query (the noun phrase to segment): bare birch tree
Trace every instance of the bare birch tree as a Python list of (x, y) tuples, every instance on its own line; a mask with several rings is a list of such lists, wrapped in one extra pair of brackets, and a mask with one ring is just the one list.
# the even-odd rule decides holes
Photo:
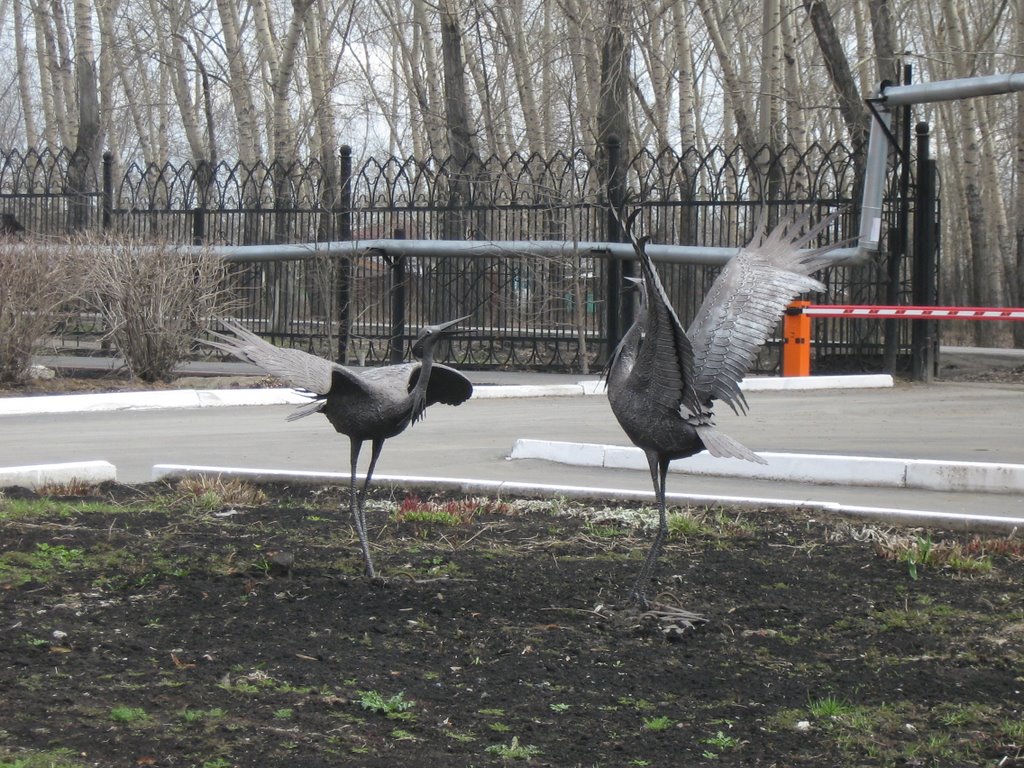
[(90, 195), (96, 188), (102, 142), (98, 85), (97, 63), (94, 45), (92, 8), (87, 0), (74, 0), (74, 18), (75, 24), (74, 59), (78, 118), (75, 146), (69, 171), (69, 185), (72, 191), (72, 198), (69, 204), (69, 227), (73, 232), (83, 229), (90, 224), (91, 202)]
[[(1024, 299), (1024, 91), (1014, 97), (1015, 102), (1016, 128), (1013, 133), (1014, 147), (1014, 181), (1013, 198), (1015, 228), (1014, 237), (1014, 250), (1017, 271), (1016, 280), (1017, 289), (1016, 298), (1017, 307)], [(1024, 2), (1018, 1), (1015, 3), (1013, 49), (1018, 60), (1024, 61)], [(1017, 346), (1024, 346), (1024, 323), (1014, 323), (1014, 335)]]

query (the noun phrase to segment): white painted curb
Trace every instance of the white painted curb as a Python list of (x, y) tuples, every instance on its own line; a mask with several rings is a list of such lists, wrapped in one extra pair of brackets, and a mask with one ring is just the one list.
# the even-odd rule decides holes
[[(835, 502), (801, 499), (777, 499), (668, 493), (666, 497), (667, 502), (674, 505), (687, 504), (702, 506), (727, 505), (756, 510), (770, 508), (803, 509), (892, 524), (912, 526), (939, 526), (949, 529), (973, 531), (986, 530), (1005, 532), (1024, 529), (1024, 519), (989, 515), (973, 515), (892, 508), (845, 505)], [(443, 491), (471, 494), (507, 495), (546, 498), (568, 498), (601, 502), (638, 502), (649, 505), (654, 503), (654, 492), (601, 488), (448, 478), (375, 475), (374, 482), (385, 486), (419, 488), (428, 487)], [(349, 484), (349, 475), (342, 473), (162, 464), (152, 467), (152, 479), (166, 481), (199, 475), (212, 475), (258, 482), (326, 483)]]
[[(177, 390), (0, 398), (0, 416), (15, 415), (103, 412), (232, 406), (261, 406), (308, 403), (309, 398), (289, 388)], [(744, 391), (884, 388), (893, 386), (892, 377), (886, 374), (803, 377), (793, 378), (769, 377), (751, 377), (740, 383)], [(574, 384), (530, 385), (478, 385), (474, 388), (473, 399), (606, 395), (605, 382), (596, 380), (585, 380)]]
[(747, 391), (799, 391), (825, 389), (849, 389), (890, 388), (894, 386), (893, 377), (889, 374), (855, 374), (851, 375), (831, 375), (796, 377), (747, 377), (740, 382), (740, 389)]
[[(737, 477), (807, 483), (852, 485), (982, 493), (1024, 493), (1024, 465), (991, 463), (759, 452), (769, 463), (762, 465), (736, 459), (717, 459), (702, 451), (696, 456), (672, 462), (669, 471), (687, 474)], [(537, 459), (572, 465), (622, 469), (649, 470), (643, 451), (634, 447), (524, 439), (519, 439), (513, 446), (510, 459)]]
[(50, 484), (70, 484), (78, 482), (94, 485), (104, 482), (116, 481), (116, 467), (105, 461), (85, 461), (43, 465), (34, 465), (11, 467), (0, 467), (0, 488), (15, 486), (34, 488)]
[(308, 402), (308, 398), (289, 388), (265, 389), (179, 390), (42, 396), (0, 399), (0, 415), (57, 414), (61, 413), (123, 411), (249, 405), (301, 404)]

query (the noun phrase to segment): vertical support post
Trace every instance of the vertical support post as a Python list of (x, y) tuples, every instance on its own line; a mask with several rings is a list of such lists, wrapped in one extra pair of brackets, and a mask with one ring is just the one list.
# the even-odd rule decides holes
[[(609, 358), (622, 337), (623, 261), (613, 256), (609, 256), (607, 262), (607, 290), (606, 313), (607, 353)], [(621, 145), (618, 136), (610, 136), (606, 145), (608, 168), (608, 177), (606, 195), (609, 206), (622, 216), (625, 194), (625, 185), (620, 173)], [(623, 233), (617, 217), (609, 209), (606, 220), (606, 235), (608, 242), (623, 242)]]
[(193, 245), (203, 245), (206, 239), (206, 210), (204, 206), (200, 205), (193, 209), (192, 214), (192, 241)]
[[(343, 365), (347, 359), (347, 350), (349, 343), (351, 310), (350, 306), (351, 292), (351, 275), (352, 265), (350, 257), (339, 255), (336, 266), (335, 298), (337, 307), (338, 327), (337, 361)], [(352, 148), (344, 144), (340, 149), (339, 190), (337, 205), (337, 219), (338, 229), (337, 236), (339, 241), (352, 240)]]
[(208, 201), (211, 188), (214, 182), (215, 167), (205, 159), (198, 162), (193, 175), (193, 182), (197, 190), (197, 203), (192, 212), (192, 241), (194, 245), (203, 245), (207, 239), (207, 227)]
[(784, 316), (782, 363), (782, 376), (787, 377), (810, 376), (811, 322), (810, 316), (804, 313), (804, 309), (810, 305), (810, 301), (794, 301), (789, 305)]
[[(930, 157), (929, 128), (927, 123), (921, 122), (916, 126), (917, 142), (917, 187), (914, 226), (913, 299), (916, 306), (934, 306), (937, 300), (935, 284), (937, 250), (935, 240), (935, 179), (936, 169), (934, 159)], [(913, 381), (930, 382), (934, 376), (937, 326), (934, 320), (916, 320), (912, 327), (912, 350), (911, 373)]]
[[(908, 103), (899, 112), (899, 129), (901, 144), (904, 150), (900, 155), (900, 193), (894, 237), (888, 242), (887, 279), (885, 303), (890, 306), (900, 305), (900, 292), (902, 265), (907, 257), (909, 241), (909, 214), (911, 169), (909, 159), (909, 151), (911, 136), (912, 105)], [(900, 343), (900, 321), (892, 317), (883, 321), (884, 347), (884, 369), (892, 374), (896, 374)], [(911, 65), (905, 65), (903, 69), (903, 85), (911, 84)]]
[[(389, 341), (389, 359), (391, 364), (401, 363), (404, 358), (404, 349), (403, 340), (406, 329), (406, 258), (403, 252), (394, 256), (391, 262), (392, 278), (391, 301), (391, 316), (392, 326)], [(405, 239), (406, 235), (405, 230), (401, 228), (396, 228), (393, 235), (394, 239), (399, 240)]]
[(102, 157), (102, 195), (101, 226), (104, 231), (108, 231), (112, 225), (113, 197), (113, 154), (109, 151), (105, 151)]

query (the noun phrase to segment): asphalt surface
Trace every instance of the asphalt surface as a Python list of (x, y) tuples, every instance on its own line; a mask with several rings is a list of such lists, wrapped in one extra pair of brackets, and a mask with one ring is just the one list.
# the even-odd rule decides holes
[[(927, 385), (899, 384), (887, 389), (749, 392), (750, 415), (738, 416), (725, 409), (719, 412), (719, 427), (756, 451), (1024, 464), (1024, 388), (1016, 384), (939, 382)], [(293, 407), (277, 405), (114, 412), (12, 415), (0, 417), (0, 467), (102, 459), (115, 465), (120, 482), (136, 483), (149, 481), (154, 464), (176, 464), (335, 472), (348, 472), (348, 442), (318, 416), (290, 424), (283, 421)], [(387, 443), (377, 468), (377, 475), (456, 478), (616, 490), (651, 491), (648, 472), (577, 466), (533, 459), (508, 460), (516, 440), (529, 439), (629, 446), (603, 396), (578, 396), (476, 398), (459, 407), (433, 406), (423, 421)], [(943, 492), (915, 489), (830, 485), (720, 477), (670, 475), (669, 491), (718, 499), (741, 498), (812, 501), (837, 504), (1024, 518), (1024, 497), (1018, 493)], [(585, 376), (471, 372), (477, 387), (493, 385), (548, 386), (577, 382)]]

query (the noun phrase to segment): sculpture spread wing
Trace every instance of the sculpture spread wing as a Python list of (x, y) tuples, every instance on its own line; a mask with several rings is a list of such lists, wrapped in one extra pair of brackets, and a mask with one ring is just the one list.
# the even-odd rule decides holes
[(673, 411), (683, 410), (685, 415), (698, 415), (701, 410), (694, 388), (695, 367), (692, 346), (670, 301), (652, 261), (646, 252), (644, 240), (635, 240), (630, 227), (624, 227), (630, 236), (642, 267), (643, 335), (631, 375), (635, 386), (642, 387), (654, 403)]
[(427, 390), (427, 405), (438, 403), (456, 406), (468, 400), (472, 395), (473, 387), (468, 378), (458, 371), (445, 365), (435, 363), (432, 367)]
[(358, 378), (344, 367), (323, 358), (295, 349), (281, 348), (269, 343), (239, 325), (226, 321), (220, 322), (233, 336), (212, 332), (217, 341), (203, 341), (202, 343), (228, 353), (244, 361), (253, 363), (267, 373), (285, 381), (291, 386), (318, 395), (326, 395), (331, 389), (336, 374), (353, 386), (361, 386)]
[(746, 411), (746, 402), (739, 385), (769, 334), (775, 327), (789, 302), (802, 292), (824, 290), (824, 286), (809, 275), (831, 262), (823, 255), (842, 243), (810, 250), (801, 250), (831, 224), (840, 213), (836, 212), (809, 228), (809, 214), (781, 223), (758, 244), (754, 242), (744, 248), (726, 264), (708, 292), (688, 331), (694, 354), (696, 374), (694, 387), (701, 401), (717, 398), (729, 404), (735, 411)]

